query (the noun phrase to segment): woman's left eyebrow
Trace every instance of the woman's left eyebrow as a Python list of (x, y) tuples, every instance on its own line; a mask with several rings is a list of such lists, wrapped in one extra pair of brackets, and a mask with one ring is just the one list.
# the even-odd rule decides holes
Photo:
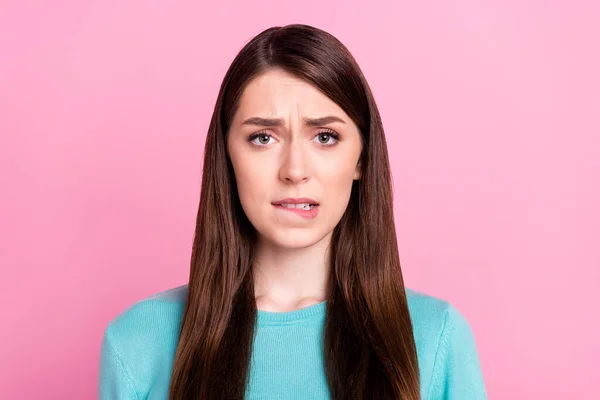
[[(284, 123), (283, 119), (279, 118), (272, 118), (252, 117), (245, 120), (241, 125), (256, 125), (266, 127), (275, 127), (282, 126)], [(345, 124), (344, 120), (338, 117), (334, 116), (324, 116), (326, 117), (314, 118), (304, 118), (303, 121), (305, 125), (310, 126), (316, 126), (325, 125), (334, 122), (339, 122)]]

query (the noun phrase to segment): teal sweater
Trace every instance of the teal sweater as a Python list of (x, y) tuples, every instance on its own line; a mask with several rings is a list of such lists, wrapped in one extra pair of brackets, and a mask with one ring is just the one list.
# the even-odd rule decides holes
[[(178, 341), (180, 324), (187, 292), (187, 284), (148, 297), (137, 302), (114, 318), (107, 326), (101, 345), (99, 380), (99, 399), (134, 399), (167, 400), (174, 356)], [(251, 357), (249, 382), (246, 391), (246, 399), (256, 400), (279, 399), (329, 399), (329, 393), (324, 370), (321, 343), (325, 319), (326, 301), (289, 312), (269, 312), (258, 310), (256, 330)], [(422, 399), (467, 400), (487, 400), (477, 349), (472, 331), (465, 317), (448, 302), (410, 289), (406, 289), (418, 355)]]

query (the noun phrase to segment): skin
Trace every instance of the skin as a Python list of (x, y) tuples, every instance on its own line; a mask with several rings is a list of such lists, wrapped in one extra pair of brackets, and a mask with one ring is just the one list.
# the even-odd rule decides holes
[[(326, 288), (329, 271), (328, 252), (333, 230), (343, 215), (348, 205), (353, 180), (360, 179), (360, 167), (361, 141), (358, 127), (340, 107), (311, 84), (280, 69), (271, 69), (250, 82), (242, 93), (238, 110), (234, 116), (227, 141), (228, 150), (233, 166), (241, 204), (248, 218), (258, 233), (258, 246), (254, 268), (257, 308), (264, 311), (279, 312), (296, 310), (324, 301), (329, 297)], [(313, 219), (305, 219), (294, 213), (276, 208), (271, 202), (287, 198), (307, 197), (319, 202), (318, 215)], [(251, 117), (282, 118), (282, 125), (269, 127), (242, 123)], [(344, 121), (312, 126), (304, 124), (304, 118), (318, 118), (334, 115)], [(248, 136), (258, 132), (267, 135), (252, 139)], [(337, 140), (328, 133), (330, 129), (340, 136)]]

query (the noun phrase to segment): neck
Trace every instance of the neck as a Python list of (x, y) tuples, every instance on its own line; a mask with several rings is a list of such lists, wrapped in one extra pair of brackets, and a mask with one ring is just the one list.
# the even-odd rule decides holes
[(258, 309), (266, 311), (281, 312), (295, 310), (325, 301), (328, 297), (327, 287), (330, 267), (329, 256), (329, 248), (332, 232), (320, 241), (311, 246), (303, 248), (283, 248), (259, 236), (258, 249), (255, 256), (254, 271), (255, 295)]

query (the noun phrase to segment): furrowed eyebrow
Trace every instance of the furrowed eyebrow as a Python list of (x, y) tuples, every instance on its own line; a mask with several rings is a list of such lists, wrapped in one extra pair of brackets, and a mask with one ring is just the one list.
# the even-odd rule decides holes
[[(251, 117), (244, 121), (241, 125), (255, 125), (267, 127), (275, 127), (284, 125), (283, 119), (273, 118)], [(314, 118), (315, 119), (307, 118), (303, 119), (304, 124), (308, 126), (314, 126), (325, 125), (334, 122), (339, 122), (345, 124), (344, 120), (338, 117), (334, 116), (324, 116), (326, 117)]]

